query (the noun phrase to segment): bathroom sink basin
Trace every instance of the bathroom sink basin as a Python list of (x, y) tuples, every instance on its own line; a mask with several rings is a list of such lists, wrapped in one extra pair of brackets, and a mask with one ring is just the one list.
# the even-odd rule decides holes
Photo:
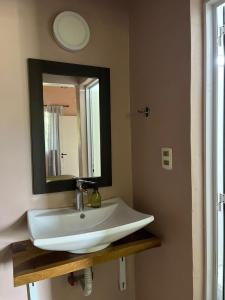
[(106, 248), (109, 244), (126, 236), (142, 228), (154, 220), (153, 216), (141, 213), (127, 206), (124, 201), (119, 198), (114, 198), (109, 200), (103, 201), (102, 207), (97, 209), (87, 208), (84, 211), (80, 212), (72, 208), (49, 209), (43, 210), (29, 210), (27, 214), (28, 218), (28, 226), (31, 239), (34, 245), (35, 246), (42, 249), (56, 251), (66, 251), (74, 253), (87, 253), (97, 251)]

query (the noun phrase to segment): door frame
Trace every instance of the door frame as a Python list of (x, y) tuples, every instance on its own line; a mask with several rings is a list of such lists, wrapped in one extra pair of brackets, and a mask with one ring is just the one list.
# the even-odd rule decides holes
[(86, 115), (87, 141), (87, 145), (88, 145), (87, 149), (88, 169), (88, 176), (93, 177), (94, 177), (93, 170), (93, 150), (91, 146), (92, 144), (93, 146), (93, 140), (92, 131), (93, 127), (92, 110), (91, 102), (90, 89), (98, 84), (99, 86), (99, 80), (97, 79), (93, 81), (85, 86), (86, 106)]

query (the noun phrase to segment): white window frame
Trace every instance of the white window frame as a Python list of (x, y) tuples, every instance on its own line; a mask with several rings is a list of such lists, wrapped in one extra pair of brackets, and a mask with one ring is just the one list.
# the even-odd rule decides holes
[(205, 271), (205, 300), (213, 300), (217, 299), (217, 291), (218, 287), (217, 272), (218, 274), (217, 265), (218, 241), (217, 237), (218, 193), (218, 180), (217, 173), (218, 175), (217, 162), (218, 162), (217, 149), (218, 142), (217, 137), (217, 122), (218, 112), (217, 101), (213, 101), (217, 98), (217, 79), (216, 60), (216, 51), (217, 35), (216, 31), (217, 29), (215, 20), (217, 19), (215, 13), (217, 7), (225, 2), (225, 1), (211, 0), (205, 2), (205, 43), (204, 47), (205, 51), (205, 59), (204, 63), (205, 69), (204, 76), (205, 74), (204, 82), (205, 100), (204, 111), (205, 119), (204, 130), (205, 146), (204, 144), (205, 151), (205, 155), (204, 159), (205, 163), (205, 186), (204, 190), (205, 194)]

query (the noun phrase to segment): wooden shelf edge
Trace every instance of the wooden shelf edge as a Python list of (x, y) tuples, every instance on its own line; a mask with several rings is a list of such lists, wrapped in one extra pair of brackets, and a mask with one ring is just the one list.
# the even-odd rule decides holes
[(161, 240), (145, 230), (142, 229), (131, 235), (114, 243), (107, 248), (100, 251), (87, 254), (78, 255), (65, 252), (54, 252), (41, 250), (33, 246), (30, 241), (25, 241), (12, 244), (13, 269), (14, 279), (14, 285), (15, 287), (30, 283), (63, 275), (109, 261), (117, 259), (123, 256), (127, 256), (141, 252), (152, 248), (161, 246)]

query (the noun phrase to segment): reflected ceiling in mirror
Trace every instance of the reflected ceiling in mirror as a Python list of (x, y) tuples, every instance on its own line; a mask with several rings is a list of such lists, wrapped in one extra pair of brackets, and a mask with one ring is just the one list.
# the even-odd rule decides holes
[(46, 182), (65, 180), (78, 177), (83, 178), (101, 177), (101, 159), (100, 124), (99, 84), (99, 79), (92, 77), (70, 76), (56, 75), (43, 73), (42, 77), (43, 85), (43, 102), (44, 124), (45, 155), (46, 177)]

